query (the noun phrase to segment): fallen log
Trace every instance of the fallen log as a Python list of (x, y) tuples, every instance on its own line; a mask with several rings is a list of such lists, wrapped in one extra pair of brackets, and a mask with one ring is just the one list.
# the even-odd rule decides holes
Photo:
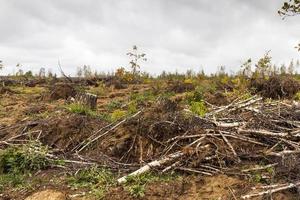
[(285, 190), (292, 188), (297, 187), (300, 185), (300, 182), (295, 182), (297, 183), (289, 183), (280, 187), (272, 189), (267, 190), (260, 192), (250, 194), (241, 196), (242, 199), (249, 199), (255, 197), (266, 195), (270, 195), (277, 192)]
[(284, 133), (280, 132), (273, 132), (265, 130), (261, 130), (249, 129), (239, 129), (238, 132), (239, 133), (253, 134), (260, 135), (268, 136), (279, 137), (288, 137), (289, 135), (289, 133), (283, 132)]
[(178, 158), (179, 158), (184, 155), (184, 153), (180, 151), (178, 151), (163, 158), (159, 160), (155, 160), (149, 163), (137, 170), (133, 172), (128, 175), (122, 177), (117, 180), (119, 184), (124, 183), (126, 182), (128, 177), (132, 176), (136, 176), (147, 172), (153, 167), (157, 167), (162, 165), (166, 163), (174, 160)]

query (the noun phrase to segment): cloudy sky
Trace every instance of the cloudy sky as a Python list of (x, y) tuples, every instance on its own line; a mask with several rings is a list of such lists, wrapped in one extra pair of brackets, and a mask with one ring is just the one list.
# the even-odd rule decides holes
[(20, 63), (24, 70), (30, 69), (37, 72), (40, 67), (51, 68), (53, 72), (58, 71), (57, 63), (59, 59), (63, 68), (68, 74), (74, 74), (78, 66), (89, 65), (96, 70), (110, 72), (121, 66), (128, 67), (128, 60), (126, 53), (133, 45), (137, 45), (141, 50), (147, 54), (148, 61), (142, 65), (142, 69), (154, 74), (163, 70), (172, 71), (177, 70), (181, 72), (191, 69), (197, 70), (202, 69), (209, 73), (216, 71), (217, 67), (223, 65), (230, 71), (236, 71), (243, 62), (249, 58), (256, 60), (270, 49), (275, 64), (287, 63), (292, 59), (300, 59), (300, 53), (293, 48), (300, 40), (300, 16), (282, 20), (276, 12), (284, 0), (142, 0), (19, 0), (0, 0), (0, 59), (5, 63), (5, 68), (1, 73), (13, 72), (17, 63)]

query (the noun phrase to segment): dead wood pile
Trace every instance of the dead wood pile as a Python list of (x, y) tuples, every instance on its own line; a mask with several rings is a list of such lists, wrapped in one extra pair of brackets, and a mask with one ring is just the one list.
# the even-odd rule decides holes
[[(273, 101), (267, 102), (257, 95), (245, 100), (238, 99), (225, 106), (211, 106), (208, 113), (203, 117), (196, 116), (187, 109), (182, 108), (171, 101), (163, 99), (159, 100), (151, 107), (143, 109), (129, 117), (119, 121), (103, 125), (97, 128), (93, 127), (89, 133), (85, 132), (80, 138), (68, 153), (73, 158), (81, 159), (77, 163), (95, 163), (119, 170), (130, 171), (118, 180), (119, 183), (126, 182), (127, 177), (144, 173), (150, 170), (156, 170), (162, 173), (172, 170), (209, 176), (222, 173), (230, 175), (237, 175), (249, 178), (255, 172), (274, 167), (275, 175), (267, 174), (263, 176), (265, 183), (277, 183), (259, 188), (254, 188), (250, 194), (240, 197), (246, 199), (300, 186), (299, 164), (300, 156), (300, 111), (288, 102), (280, 101)], [(0, 145), (15, 144), (25, 133), (0, 141)], [(38, 137), (46, 138), (42, 132), (38, 132)], [(8, 126), (0, 131), (7, 130)], [(59, 129), (59, 124), (54, 128)], [(73, 129), (77, 125), (73, 124)], [(82, 133), (77, 131), (78, 135)]]

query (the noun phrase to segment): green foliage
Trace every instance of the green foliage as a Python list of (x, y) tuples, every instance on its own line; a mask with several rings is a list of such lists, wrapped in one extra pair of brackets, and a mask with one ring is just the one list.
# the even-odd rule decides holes
[(207, 113), (207, 107), (206, 107), (204, 102), (202, 101), (198, 102), (191, 102), (190, 107), (190, 109), (193, 113), (202, 117)]
[[(118, 109), (116, 110), (111, 114), (103, 112), (104, 113), (97, 113), (97, 112), (92, 110), (88, 107), (81, 104), (75, 103), (71, 103), (65, 107), (69, 112), (79, 114), (88, 116), (93, 117), (99, 118), (108, 122), (115, 121), (125, 116), (127, 112), (123, 111), (122, 111)], [(125, 112), (125, 114), (123, 113)]]
[(102, 199), (109, 188), (115, 184), (115, 180), (113, 175), (109, 170), (102, 168), (92, 167), (92, 168), (80, 170), (73, 175), (69, 177), (68, 177), (67, 181), (70, 186), (74, 190), (81, 188), (87, 189), (91, 191), (92, 194), (98, 198), (96, 199)]
[(175, 174), (166, 174), (158, 176), (152, 173), (147, 173), (136, 176), (131, 176), (127, 177), (125, 185), (125, 189), (134, 197), (139, 198), (144, 196), (145, 194), (145, 188), (147, 184), (156, 181), (162, 181), (167, 182), (176, 179), (178, 176)]
[(127, 114), (127, 112), (119, 109), (115, 110), (111, 115), (111, 120), (114, 121), (118, 121), (120, 119), (124, 118)]
[(231, 99), (236, 98), (240, 98), (238, 99), (244, 100), (248, 99), (253, 96), (247, 89), (246, 91), (239, 89), (233, 89), (232, 91), (228, 92), (226, 92), (224, 93), (227, 98)]
[(67, 104), (66, 108), (69, 112), (73, 113), (77, 113), (78, 114), (90, 116), (94, 117), (97, 116), (97, 113), (89, 108), (89, 107), (86, 106), (78, 103), (72, 103), (68, 105)]
[(132, 115), (133, 114), (137, 112), (138, 111), (137, 104), (135, 101), (133, 101), (129, 103), (127, 109), (128, 114)]
[[(269, 167), (261, 170), (255, 171), (252, 172), (250, 180), (251, 181), (255, 183), (270, 183), (274, 177), (275, 175), (275, 168), (273, 167)], [(265, 164), (261, 163), (262, 168)]]
[(4, 61), (0, 60), (0, 70), (2, 70), (4, 65), (3, 66), (3, 62)]
[(252, 177), (252, 181), (256, 183), (261, 183), (263, 179), (262, 180), (262, 175), (259, 173), (255, 173)]
[(10, 88), (17, 93), (31, 95), (37, 94), (41, 94), (46, 91), (45, 88), (41, 87), (27, 87), (19, 86), (15, 86)]
[(156, 98), (152, 91), (146, 91), (142, 93), (132, 93), (130, 97), (130, 100), (135, 101), (138, 105), (140, 104), (144, 104), (146, 102), (150, 101), (154, 101)]
[(0, 174), (0, 192), (4, 191), (6, 187), (11, 187), (16, 188), (23, 187), (25, 184), (25, 176), (23, 174), (15, 173), (10, 173), (6, 174)]
[(128, 57), (129, 55), (130, 61), (129, 63), (132, 69), (132, 73), (134, 76), (139, 74), (141, 72), (137, 71), (140, 69), (140, 65), (139, 62), (142, 61), (147, 61), (146, 55), (147, 54), (138, 52), (138, 47), (135, 45), (134, 45), (131, 51), (127, 53)]
[(121, 102), (117, 100), (113, 100), (108, 104), (107, 103), (106, 108), (110, 111), (112, 111), (116, 109), (120, 109), (122, 105), (122, 102)]
[(272, 65), (271, 61), (272, 57), (269, 55), (270, 51), (268, 51), (263, 57), (259, 59), (258, 63), (255, 65), (256, 69), (254, 74), (254, 78), (264, 78), (264, 79), (270, 76), (272, 69)]
[(252, 60), (250, 57), (248, 60), (241, 65), (241, 72), (240, 72), (242, 76), (249, 77), (252, 75), (251, 67), (252, 65)]
[(295, 15), (300, 14), (300, 0), (289, 0), (285, 2), (284, 2), (283, 6), (281, 8), (278, 12), (280, 15), (285, 16), (291, 16)]
[(198, 87), (197, 86), (193, 92), (187, 93), (186, 98), (187, 101), (190, 105), (193, 102), (199, 102), (203, 100), (204, 99), (204, 95), (205, 89), (203, 87), (199, 86)]
[(300, 101), (300, 92), (297, 92), (294, 97), (294, 100)]
[(7, 148), (3, 150), (0, 150), (0, 191), (5, 189), (6, 187), (21, 188), (27, 187), (31, 187), (31, 184), (27, 183), (25, 178), (32, 175), (30, 174), (35, 171), (41, 170), (53, 165), (63, 165), (64, 163), (59, 160), (53, 160), (46, 157), (50, 152), (48, 148), (40, 143), (35, 141), (31, 141), (30, 143), (19, 146), (15, 146)]
[(299, 51), (300, 51), (300, 42), (295, 48)]
[(99, 86), (97, 87), (90, 87), (88, 91), (89, 93), (94, 94), (98, 96), (100, 96), (104, 95), (108, 92), (108, 88), (106, 88), (105, 84), (101, 82), (98, 83)]
[(0, 151), (0, 172), (5, 173), (24, 173), (38, 170), (46, 168), (46, 167), (56, 163), (58, 161), (50, 161), (47, 157), (47, 153), (48, 155), (49, 151), (47, 147), (38, 142), (31, 142), (28, 144), (16, 147), (11, 147)]

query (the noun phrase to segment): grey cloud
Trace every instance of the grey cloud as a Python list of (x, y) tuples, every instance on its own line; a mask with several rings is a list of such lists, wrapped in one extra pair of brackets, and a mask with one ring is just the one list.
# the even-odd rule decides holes
[[(277, 10), (282, 4), (282, 0), (220, 0), (216, 1), (206, 0), (87, 0), (28, 0), (24, 1), (16, 0), (0, 0), (0, 59), (4, 61), (6, 65), (12, 66), (20, 62), (28, 69), (38, 70), (41, 66), (57, 70), (57, 60), (60, 59), (67, 72), (74, 73), (77, 67), (87, 63), (99, 71), (110, 71), (118, 67), (127, 65), (127, 59), (125, 54), (132, 45), (136, 44), (147, 53), (149, 61), (142, 66), (144, 70), (154, 73), (158, 73), (163, 70), (176, 71), (184, 71), (190, 68), (197, 70), (202, 66), (208, 72), (213, 72), (219, 65), (224, 65), (233, 70), (237, 70), (240, 64), (246, 59), (250, 57), (257, 59), (270, 49), (275, 63), (286, 62), (290, 60), (299, 58), (299, 53), (292, 48), (300, 38), (300, 17), (289, 18), (283, 21), (277, 14)], [(5, 72), (11, 71), (13, 67), (7, 67)]]

